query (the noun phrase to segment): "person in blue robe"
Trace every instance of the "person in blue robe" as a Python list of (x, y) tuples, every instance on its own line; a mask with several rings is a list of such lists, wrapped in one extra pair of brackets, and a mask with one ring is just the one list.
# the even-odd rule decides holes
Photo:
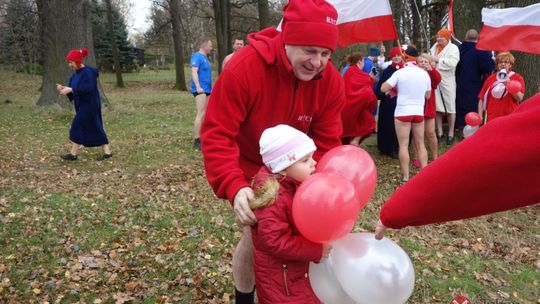
[(76, 113), (71, 125), (69, 138), (72, 144), (70, 153), (61, 156), (62, 159), (70, 161), (77, 160), (77, 155), (78, 151), (82, 146), (87, 147), (93, 147), (102, 146), (104, 154), (96, 159), (99, 161), (112, 157), (107, 136), (104, 129), (101, 111), (101, 107), (100, 96), (97, 85), (97, 80), (99, 76), (98, 70), (94, 67), (86, 66), (82, 63), (82, 59), (87, 56), (88, 52), (86, 48), (83, 49), (71, 50), (66, 57), (70, 68), (76, 72), (70, 78), (68, 86), (57, 84), (56, 88), (60, 95), (65, 95), (73, 102)]

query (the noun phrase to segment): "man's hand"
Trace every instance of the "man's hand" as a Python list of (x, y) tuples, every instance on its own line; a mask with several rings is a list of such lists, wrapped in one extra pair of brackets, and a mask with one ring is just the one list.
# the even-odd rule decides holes
[(236, 217), (241, 224), (248, 225), (252, 225), (256, 223), (257, 219), (252, 211), (249, 207), (249, 201), (254, 198), (254, 193), (252, 189), (248, 187), (243, 187), (245, 188), (240, 189), (235, 196), (233, 203), (234, 212)]
[(381, 221), (379, 220), (376, 227), (375, 232), (375, 237), (377, 240), (381, 240), (383, 238), (384, 234), (385, 230), (386, 232), (387, 227), (383, 225)]

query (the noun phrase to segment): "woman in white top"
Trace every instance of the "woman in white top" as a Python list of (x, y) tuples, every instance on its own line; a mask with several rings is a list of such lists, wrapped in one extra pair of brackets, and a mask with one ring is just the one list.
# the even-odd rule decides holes
[(381, 87), (381, 92), (393, 94), (397, 88), (397, 105), (394, 115), (396, 132), (399, 144), (399, 157), (402, 175), (402, 183), (409, 180), (409, 164), (410, 158), (408, 149), (409, 143), (409, 138), (412, 130), (414, 144), (418, 149), (418, 156), (421, 168), (427, 166), (427, 151), (424, 144), (424, 110), (425, 100), (431, 95), (431, 83), (430, 78), (427, 72), (417, 66), (415, 61), (418, 54), (415, 48), (409, 47), (405, 52), (406, 61), (405, 68), (396, 71)]

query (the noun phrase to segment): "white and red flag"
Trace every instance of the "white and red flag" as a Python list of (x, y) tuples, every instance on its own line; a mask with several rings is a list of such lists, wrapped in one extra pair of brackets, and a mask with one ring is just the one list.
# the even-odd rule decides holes
[[(346, 47), (353, 43), (374, 42), (389, 40), (398, 40), (398, 35), (393, 20), (391, 8), (388, 0), (326, 0), (334, 6), (338, 14), (337, 27), (338, 25), (338, 46), (342, 48)], [(276, 30), (281, 31), (281, 20)]]
[(521, 8), (492, 9), (482, 8), (482, 20), (484, 24), (479, 35), (477, 46), (478, 49), (487, 50), (503, 51), (514, 50), (530, 53), (540, 54), (540, 3)]
[(396, 40), (398, 37), (393, 20), (391, 8), (388, 0), (326, 0), (335, 7), (338, 13), (337, 25), (339, 30), (338, 43), (338, 47), (345, 47), (354, 43), (383, 41), (388, 40)]
[(453, 12), (453, 0), (450, 0), (449, 4), (448, 13), (448, 29), (453, 35), (454, 31)]

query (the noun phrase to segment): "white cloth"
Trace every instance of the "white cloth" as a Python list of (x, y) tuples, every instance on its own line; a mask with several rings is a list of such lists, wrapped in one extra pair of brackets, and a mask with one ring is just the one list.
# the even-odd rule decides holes
[(431, 81), (428, 73), (415, 65), (407, 64), (405, 67), (394, 72), (390, 78), (386, 82), (393, 87), (397, 89), (397, 103), (394, 115), (394, 117), (417, 115), (423, 116), (424, 112), (425, 98), (426, 92), (431, 90)]
[(260, 151), (263, 161), (269, 170), (273, 173), (277, 173), (284, 170), (310, 153), (315, 151), (316, 147), (313, 140), (304, 133), (290, 126), (281, 124), (271, 128), (264, 130), (259, 141)]
[(392, 60), (386, 61), (385, 57), (381, 55), (377, 57), (377, 64), (380, 69), (383, 70), (385, 69), (392, 64)]
[(439, 57), (439, 61), (437, 65), (437, 69), (441, 75), (441, 81), (435, 93), (436, 99), (436, 112), (444, 112), (452, 114), (456, 113), (456, 85), (455, 70), (460, 58), (459, 48), (455, 45), (449, 42), (438, 55), (436, 53), (437, 47), (436, 43), (431, 49), (430, 52), (432, 56), (437, 56)]

